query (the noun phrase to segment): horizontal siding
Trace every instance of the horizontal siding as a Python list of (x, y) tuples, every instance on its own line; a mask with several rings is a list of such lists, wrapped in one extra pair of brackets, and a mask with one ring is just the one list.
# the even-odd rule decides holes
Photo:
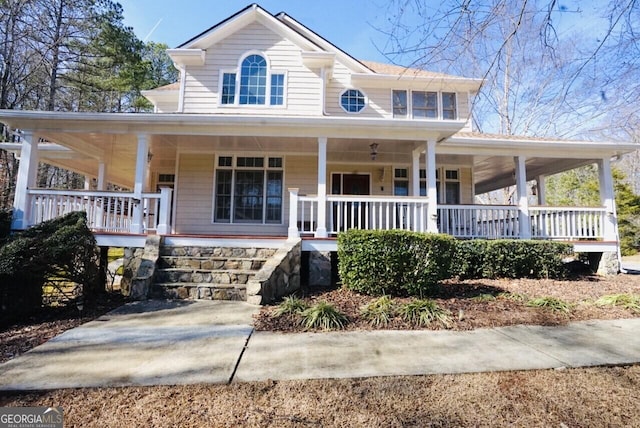
[[(255, 22), (208, 49), (206, 55), (205, 65), (197, 67), (193, 66), (187, 68), (184, 109), (185, 113), (240, 113), (270, 115), (281, 115), (285, 112), (292, 115), (320, 115), (321, 111), (319, 106), (322, 83), (320, 77), (303, 65), (299, 48), (291, 42), (274, 33), (259, 23)], [(263, 52), (267, 57), (272, 71), (287, 71), (286, 106), (279, 106), (254, 108), (242, 106), (234, 107), (218, 106), (218, 97), (220, 70), (233, 70), (237, 68), (239, 59), (250, 50)]]
[(213, 183), (214, 154), (181, 154), (179, 158), (176, 188), (176, 217), (175, 224), (177, 233), (205, 233), (211, 230)]

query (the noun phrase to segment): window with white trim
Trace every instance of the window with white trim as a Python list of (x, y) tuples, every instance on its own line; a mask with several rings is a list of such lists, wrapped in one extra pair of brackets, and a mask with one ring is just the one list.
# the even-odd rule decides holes
[(408, 108), (407, 90), (392, 90), (393, 115), (394, 118), (406, 118), (407, 116)]
[[(458, 169), (446, 169), (438, 168), (436, 171), (436, 181), (437, 197), (438, 203), (445, 204), (460, 204), (461, 197), (460, 190), (460, 173)], [(420, 196), (426, 196), (427, 191), (426, 186), (426, 169), (420, 169)], [(441, 169), (444, 173), (444, 183), (441, 182)], [(444, 197), (442, 197), (443, 193), (441, 189), (444, 191)]]
[(394, 168), (394, 196), (409, 196), (409, 187), (408, 168)]
[(237, 70), (225, 70), (221, 72), (220, 95), (220, 105), (265, 105), (280, 106), (285, 104), (286, 82), (286, 73), (271, 70), (266, 57), (257, 53), (251, 53), (242, 59)]
[(340, 104), (344, 111), (348, 113), (358, 113), (362, 111), (365, 107), (367, 102), (365, 95), (359, 90), (355, 89), (348, 89), (343, 92), (340, 96)]
[(392, 90), (391, 94), (392, 98), (392, 114), (394, 118), (406, 118), (411, 111), (411, 117), (415, 119), (431, 119), (454, 120), (458, 120), (457, 103), (457, 93), (452, 92), (419, 91), (397, 90)]
[(437, 92), (413, 91), (412, 94), (412, 113), (414, 118), (438, 118), (437, 97)]
[(444, 119), (453, 120), (457, 119), (456, 98), (456, 93), (450, 92), (442, 92), (442, 118)]
[(222, 223), (282, 224), (283, 196), (283, 159), (279, 157), (219, 156), (215, 175), (215, 193), (214, 222)]

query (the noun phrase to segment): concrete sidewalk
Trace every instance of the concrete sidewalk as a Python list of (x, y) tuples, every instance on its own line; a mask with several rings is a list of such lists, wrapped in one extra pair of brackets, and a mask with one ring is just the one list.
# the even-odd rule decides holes
[(155, 385), (206, 383), (226, 383), (231, 379), (239, 357), (252, 331), (252, 314), (259, 310), (255, 306), (239, 302), (201, 301), (144, 301), (125, 305), (95, 320), (70, 330), (18, 357), (0, 366), (0, 390), (32, 390), (102, 386)]
[(251, 322), (257, 307), (238, 302), (186, 301), (148, 301), (130, 304), (82, 326), (68, 331), (48, 342), (0, 366), (0, 390), (32, 390), (100, 386), (159, 385), (202, 383), (220, 383), (280, 379), (337, 378), (538, 369), (640, 363), (640, 319), (578, 322), (561, 327), (517, 326), (461, 332), (446, 331), (367, 331), (287, 334), (252, 331)]

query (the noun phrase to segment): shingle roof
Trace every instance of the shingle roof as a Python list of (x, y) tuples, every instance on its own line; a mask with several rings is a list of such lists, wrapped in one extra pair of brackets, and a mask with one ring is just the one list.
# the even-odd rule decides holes
[(370, 61), (360, 60), (361, 63), (376, 73), (381, 74), (404, 76), (406, 76), (436, 78), (460, 78), (460, 76), (456, 76), (443, 73), (429, 71), (389, 64)]

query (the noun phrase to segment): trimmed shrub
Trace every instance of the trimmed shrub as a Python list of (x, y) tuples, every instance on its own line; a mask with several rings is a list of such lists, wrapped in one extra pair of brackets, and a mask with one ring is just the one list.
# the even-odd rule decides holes
[(452, 266), (452, 276), (457, 276), (461, 279), (473, 279), (482, 278), (485, 267), (485, 258), (489, 241), (485, 240), (459, 240), (456, 246), (455, 262)]
[(474, 241), (459, 241), (457, 247), (455, 269), (453, 273), (463, 279), (486, 278), (561, 278), (566, 276), (567, 272), (562, 258), (571, 254), (573, 250), (570, 244), (548, 241), (526, 240), (476, 240)]
[(338, 235), (338, 268), (340, 277), (345, 287), (358, 292), (371, 295), (423, 295), (441, 280), (451, 276), (451, 262), (455, 253), (456, 244), (455, 239), (448, 235), (418, 233), (399, 230), (357, 230), (353, 229)]

